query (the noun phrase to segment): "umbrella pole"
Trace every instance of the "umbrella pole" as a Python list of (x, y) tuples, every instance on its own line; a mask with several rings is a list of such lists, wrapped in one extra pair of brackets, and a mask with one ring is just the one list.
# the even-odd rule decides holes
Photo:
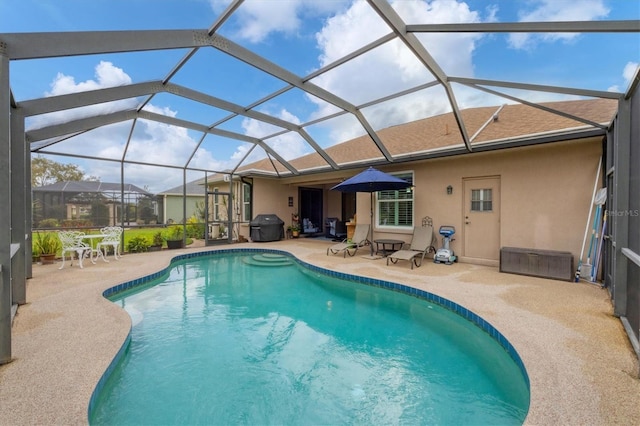
[(371, 233), (370, 250), (370, 254), (372, 259), (374, 257), (373, 240), (374, 227), (373, 220), (374, 215), (373, 212), (373, 201), (374, 197), (373, 196), (373, 192), (370, 192), (370, 221)]

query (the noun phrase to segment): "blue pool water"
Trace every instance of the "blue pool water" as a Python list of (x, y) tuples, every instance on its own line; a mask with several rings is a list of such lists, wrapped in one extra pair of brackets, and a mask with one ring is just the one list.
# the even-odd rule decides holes
[(529, 406), (529, 390), (524, 374), (503, 346), (476, 325), (442, 306), (413, 296), (323, 274), (320, 269), (308, 269), (290, 257), (250, 251), (203, 256), (174, 262), (165, 274), (151, 282), (109, 297), (129, 312), (133, 322), (130, 345), (94, 399), (90, 415), (90, 424), (246, 424), (251, 425), (374, 424), (522, 424)]

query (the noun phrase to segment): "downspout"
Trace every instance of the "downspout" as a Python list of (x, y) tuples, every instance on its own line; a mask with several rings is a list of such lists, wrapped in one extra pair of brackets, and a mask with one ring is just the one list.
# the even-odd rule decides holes
[(204, 185), (204, 190), (205, 194), (204, 203), (204, 222), (205, 246), (209, 245), (210, 232), (209, 229), (209, 210), (208, 208), (209, 202), (208, 173), (205, 170)]
[(227, 215), (228, 219), (227, 226), (227, 242), (232, 244), (233, 240), (234, 219), (233, 214), (234, 201), (233, 186), (233, 172), (229, 176), (229, 185), (228, 189), (229, 197), (227, 209)]

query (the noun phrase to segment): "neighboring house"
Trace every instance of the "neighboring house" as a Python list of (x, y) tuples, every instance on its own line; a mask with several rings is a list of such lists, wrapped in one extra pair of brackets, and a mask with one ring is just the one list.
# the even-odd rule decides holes
[[(203, 214), (209, 214), (205, 221), (208, 231), (208, 238), (213, 241), (226, 241), (230, 234), (237, 241), (239, 229), (237, 225), (231, 234), (227, 230), (231, 225), (228, 217), (232, 217), (235, 224), (244, 221), (248, 223), (251, 219), (251, 207), (250, 203), (251, 189), (250, 184), (243, 183), (237, 175), (231, 182), (230, 176), (220, 174), (194, 180), (186, 184), (186, 193), (185, 202), (183, 206), (183, 186), (181, 185), (162, 192), (157, 195), (160, 213), (161, 223), (183, 223), (184, 218), (188, 219), (195, 216), (200, 221)], [(208, 208), (204, 209), (207, 198), (206, 186), (209, 186), (208, 203)], [(243, 236), (248, 237), (248, 232)]]
[(183, 203), (183, 196), (185, 192), (182, 185), (164, 191), (157, 194), (160, 215), (159, 222), (164, 223), (184, 223), (186, 219), (194, 216), (199, 218), (199, 213), (202, 209), (206, 193), (205, 184), (205, 179), (203, 178), (186, 183), (186, 195), (185, 199), (186, 205), (186, 212)]
[[(473, 153), (466, 152), (453, 113), (445, 114), (380, 130), (377, 134), (396, 161), (386, 165), (379, 150), (368, 135), (329, 147), (325, 150), (339, 165), (354, 164), (350, 171), (333, 171), (320, 156), (314, 153), (289, 161), (298, 170), (318, 169), (318, 173), (296, 176), (275, 160), (267, 159), (239, 168), (236, 173), (247, 183), (234, 186), (237, 196), (241, 196), (251, 214), (274, 213), (289, 224), (291, 213), (297, 213), (322, 228), (327, 217), (336, 217), (343, 221), (352, 218), (355, 209), (358, 223), (370, 223), (370, 194), (358, 194), (354, 203), (350, 195), (330, 190), (333, 186), (371, 165), (409, 180), (414, 184), (413, 190), (400, 192), (392, 191), (375, 194), (373, 223), (375, 238), (394, 238), (409, 241), (413, 226), (419, 226), (424, 215), (432, 217), (436, 233), (441, 225), (453, 225), (456, 230), (452, 246), (463, 262), (498, 265), (500, 248), (508, 246), (537, 249), (570, 251), (577, 263), (583, 239), (599, 162), (605, 145), (603, 131), (593, 132), (594, 126), (606, 129), (616, 114), (618, 102), (600, 99), (546, 103), (542, 107), (562, 111), (561, 115), (520, 104), (462, 110)], [(240, 234), (249, 235), (248, 218), (245, 214)], [(597, 185), (602, 186), (602, 172)], [(217, 185), (215, 175), (210, 185)]]

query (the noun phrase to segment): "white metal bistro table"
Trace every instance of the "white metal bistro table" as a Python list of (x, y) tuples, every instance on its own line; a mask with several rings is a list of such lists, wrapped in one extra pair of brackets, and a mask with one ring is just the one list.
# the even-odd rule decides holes
[(102, 251), (96, 248), (96, 243), (94, 243), (94, 240), (105, 238), (108, 235), (100, 233), (102, 234), (85, 234), (82, 239), (88, 239), (91, 247), (89, 258), (94, 265), (96, 260), (101, 257), (104, 262), (109, 263), (109, 262), (105, 257)]

